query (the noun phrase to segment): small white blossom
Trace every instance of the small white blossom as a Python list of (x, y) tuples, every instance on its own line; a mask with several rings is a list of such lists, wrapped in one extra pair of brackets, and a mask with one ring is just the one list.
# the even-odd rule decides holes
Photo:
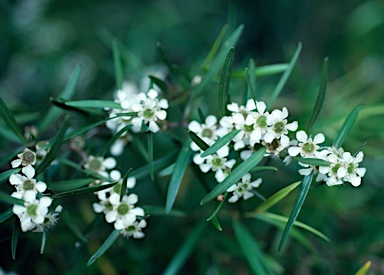
[(32, 151), (27, 148), (23, 151), (23, 152), (17, 155), (18, 159), (12, 161), (11, 164), (12, 168), (15, 168), (20, 166), (20, 165), (24, 166), (28, 166), (33, 165), (36, 163), (36, 154)]
[[(203, 140), (206, 144), (211, 145), (221, 136), (225, 134), (220, 130), (216, 124), (217, 123), (217, 119), (214, 115), (210, 115), (206, 118), (205, 123), (200, 124), (199, 122), (195, 121), (191, 121), (188, 126), (188, 130), (195, 133), (198, 136)], [(194, 151), (198, 151), (201, 149), (193, 142), (191, 142), (191, 149)]]
[(253, 189), (259, 187), (262, 181), (262, 179), (260, 178), (252, 182), (251, 181), (251, 174), (247, 173), (242, 178), (239, 182), (233, 185), (229, 188), (228, 187), (227, 192), (233, 192), (232, 196), (227, 200), (231, 203), (234, 203), (238, 201), (238, 200), (243, 197), (245, 201), (246, 200), (254, 196), (252, 192)]
[(136, 239), (140, 239), (144, 237), (146, 235), (141, 230), (147, 226), (147, 222), (143, 219), (139, 221), (136, 221), (131, 225), (121, 230), (120, 232), (123, 236), (127, 238), (132, 237)]
[(108, 177), (108, 172), (107, 174), (106, 169), (112, 169), (116, 167), (116, 161), (114, 158), (110, 157), (104, 159), (103, 157), (98, 157), (91, 155), (90, 155), (87, 162), (84, 166), (84, 168), (88, 169), (101, 175)]
[(312, 142), (312, 138), (308, 138), (307, 134), (303, 131), (301, 130), (296, 133), (296, 137), (299, 142), (297, 146), (293, 146), (289, 148), (288, 147), (288, 151), (289, 155), (293, 156), (293, 157), (298, 155), (299, 154), (303, 157), (314, 157), (318, 149), (320, 148), (318, 144), (324, 143), (325, 139), (324, 135), (320, 133), (316, 135)]
[(264, 137), (265, 142), (270, 143), (275, 139), (278, 139), (288, 134), (288, 131), (296, 131), (298, 127), (298, 125), (296, 121), (295, 121), (291, 123), (287, 123), (288, 112), (287, 108), (283, 107), (283, 109), (281, 110), (276, 109), (272, 111), (272, 113), (267, 116), (267, 121), (268, 125), (271, 125), (268, 129)]
[(24, 176), (20, 174), (12, 174), (9, 179), (10, 183), (15, 186), (17, 192), (20, 192), (22, 198), (26, 201), (31, 202), (35, 200), (37, 192), (43, 192), (45, 191), (47, 187), (46, 183), (45, 183), (41, 181), (37, 181), (33, 178), (35, 174), (35, 169), (31, 166), (27, 166), (22, 169), (22, 172), (27, 176)]

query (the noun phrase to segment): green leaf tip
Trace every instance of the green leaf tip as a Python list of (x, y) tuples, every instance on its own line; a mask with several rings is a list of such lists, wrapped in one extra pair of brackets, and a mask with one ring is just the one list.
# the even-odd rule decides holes
[(221, 73), (220, 81), (219, 86), (218, 98), (219, 110), (221, 111), (222, 115), (225, 115), (228, 98), (230, 83), (232, 72), (233, 65), (234, 61), (235, 49), (232, 47), (228, 52), (226, 57), (224, 63)]
[(351, 129), (357, 118), (360, 111), (363, 107), (365, 105), (358, 105), (353, 109), (346, 119), (337, 136), (334, 142), (334, 147), (338, 148), (342, 145)]

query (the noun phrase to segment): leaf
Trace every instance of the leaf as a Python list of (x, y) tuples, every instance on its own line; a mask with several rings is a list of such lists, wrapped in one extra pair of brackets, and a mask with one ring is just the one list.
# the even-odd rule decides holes
[(20, 229), (19, 220), (17, 219), (16, 218), (13, 229), (11, 245), (11, 249), (12, 259), (15, 260), (16, 260), (16, 253), (17, 245), (19, 237)]
[(227, 191), (228, 188), (234, 184), (235, 184), (247, 173), (261, 161), (264, 156), (266, 150), (265, 148), (261, 148), (247, 159), (243, 162), (230, 173), (228, 177), (224, 179), (224, 181), (220, 183), (207, 195), (202, 199), (201, 204), (202, 205), (215, 198), (219, 195)]
[(250, 170), (250, 174), (251, 173), (267, 170), (271, 170), (278, 171), (278, 169), (276, 167), (272, 166), (257, 166), (253, 168)]
[(267, 111), (271, 107), (279, 95), (282, 90), (296, 63), (302, 48), (301, 43), (299, 43), (297, 48), (287, 68), (282, 76), (279, 81), (276, 87), (270, 96), (269, 103), (268, 101), (267, 107)]
[(107, 121), (111, 119), (109, 118), (110, 119), (105, 119), (91, 124), (84, 127), (78, 130), (68, 134), (63, 138), (63, 141), (65, 141), (72, 138), (73, 137), (77, 136), (85, 132), (89, 131), (89, 130), (98, 126), (105, 123)]
[(228, 196), (228, 192), (225, 192), (223, 199), (222, 199), (218, 205), (215, 210), (210, 216), (211, 217), (208, 217), (207, 221), (214, 219), (221, 208), (226, 200), (227, 196)]
[(120, 193), (120, 202), (121, 202), (125, 194), (126, 194), (128, 177), (130, 173), (132, 170), (132, 168), (130, 168), (124, 176), (123, 179), (121, 188)]
[(12, 216), (13, 216), (14, 212), (13, 214), (13, 209), (12, 207), (8, 209), (0, 214), (0, 223), (4, 222), (6, 220)]
[(0, 174), (0, 184), (4, 182), (13, 174), (19, 173), (18, 172), (22, 169), (20, 168), (14, 168), (16, 169), (11, 169), (4, 172)]
[(78, 178), (80, 179), (75, 179), (62, 181), (56, 182), (48, 182), (46, 183), (49, 190), (57, 192), (62, 192), (71, 190), (75, 189), (80, 188), (89, 184), (96, 180), (93, 178)]
[(223, 68), (222, 68), (220, 80), (219, 87), (218, 97), (219, 111), (221, 111), (222, 115), (225, 115), (226, 111), (226, 107), (228, 99), (229, 90), (232, 71), (234, 60), (235, 51), (232, 47), (228, 52), (228, 53), (224, 62)]
[(154, 177), (153, 160), (153, 136), (150, 131), (148, 134), (148, 154), (149, 170), (150, 178), (153, 183), (154, 181)]
[(43, 230), (42, 233), (42, 238), (40, 250), (40, 254), (42, 255), (44, 253), (46, 245), (47, 234), (45, 230)]
[(162, 177), (171, 175), (173, 172), (174, 166), (175, 168), (175, 163), (172, 164), (160, 171), (159, 175)]
[(121, 55), (118, 42), (115, 38), (112, 42), (113, 55), (114, 67), (115, 73), (116, 87), (118, 90), (122, 89), (123, 79), (123, 72), (121, 59)]
[(200, 107), (198, 107), (198, 113), (201, 124), (202, 122), (203, 124), (206, 118), (206, 116)]
[[(316, 235), (324, 240), (328, 242), (330, 241), (329, 238), (319, 231), (308, 225), (298, 221), (295, 221), (293, 224), (298, 227), (302, 228)], [(259, 214), (252, 216), (255, 218), (266, 219), (270, 219), (275, 220), (281, 222), (287, 223), (288, 219), (289, 218), (279, 215), (278, 215), (271, 213), (266, 212), (264, 213), (259, 213)]]
[(113, 101), (103, 100), (80, 100), (78, 101), (69, 101), (65, 102), (65, 105), (73, 107), (96, 108), (104, 108), (123, 109), (121, 106), (121, 104)]
[(11, 195), (1, 192), (0, 193), (0, 201), (3, 201), (8, 203), (11, 204), (19, 205), (24, 206), (24, 200), (13, 197)]
[(209, 68), (206, 73), (203, 77), (201, 82), (200, 83), (196, 88), (193, 94), (192, 93), (192, 98), (195, 98), (201, 95), (208, 85), (212, 83), (214, 79), (216, 79), (217, 76), (221, 68), (227, 54), (229, 50), (235, 46), (243, 30), (243, 25), (240, 25), (231, 35), (225, 43), (224, 43), (219, 52), (209, 67)]
[(296, 199), (295, 204), (291, 213), (289, 219), (283, 232), (282, 237), (280, 241), (278, 251), (279, 249), (279, 252), (287, 237), (289, 232), (293, 225), (300, 211), (305, 199), (307, 195), (312, 181), (313, 175), (313, 170), (309, 175), (305, 176), (301, 184), (298, 196)]
[(70, 196), (80, 195), (82, 194), (91, 193), (99, 191), (110, 188), (117, 184), (119, 182), (113, 182), (113, 183), (102, 185), (86, 187), (80, 188), (73, 190), (68, 191), (52, 195), (51, 198), (54, 199)]
[(104, 181), (108, 181), (108, 182), (112, 179), (103, 176), (97, 173), (87, 169), (82, 169), (79, 165), (79, 164), (63, 158), (59, 158), (58, 161), (65, 165), (66, 165), (87, 175), (91, 175), (93, 177), (97, 179), (100, 179)]
[(67, 101), (63, 99), (58, 99), (50, 98), (50, 101), (54, 106), (67, 111), (72, 111), (88, 117), (91, 114), (100, 115), (104, 115), (105, 113), (104, 111), (96, 110), (94, 110), (90, 108), (86, 108), (76, 107), (70, 106), (65, 104)]
[(215, 215), (211, 220), (212, 224), (214, 225), (217, 230), (222, 231), (222, 228)]
[(255, 211), (256, 212), (263, 212), (267, 210), (284, 198), (293, 190), (300, 184), (300, 182), (296, 182), (280, 190), (274, 194), (265, 201), (260, 205), (259, 205)]
[(148, 76), (153, 84), (157, 85), (164, 94), (166, 95), (168, 92), (167, 84), (162, 80), (154, 76), (150, 75), (148, 75)]
[(338, 148), (342, 145), (350, 130), (355, 122), (357, 118), (358, 114), (363, 107), (363, 105), (357, 105), (348, 116), (345, 121), (336, 138), (334, 142), (334, 147)]
[(353, 157), (356, 157), (359, 152), (363, 150), (362, 149), (367, 145), (367, 142), (366, 142), (360, 146), (353, 155)]
[(243, 227), (239, 221), (233, 219), (233, 226), (236, 238), (250, 266), (255, 274), (270, 274), (273, 272), (269, 268), (269, 266), (265, 258), (256, 241), (248, 231)]
[(195, 133), (191, 131), (188, 131), (188, 133), (193, 142), (195, 142), (198, 147), (202, 150), (205, 150), (209, 148), (209, 145), (203, 140)]
[(328, 77), (328, 58), (325, 58), (323, 64), (322, 72), (321, 76), (320, 85), (315, 105), (314, 107), (307, 126), (306, 132), (309, 132), (316, 120), (322, 108), (325, 97), (327, 87)]
[(355, 275), (366, 275), (371, 266), (372, 262), (371, 261), (367, 261), (356, 273)]
[(324, 160), (315, 158), (309, 158), (295, 157), (294, 159), (299, 162), (305, 164), (317, 166), (330, 166), (330, 163)]
[(251, 58), (249, 61), (248, 68), (247, 73), (246, 71), (248, 86), (248, 90), (249, 90), (248, 94), (251, 95), (256, 101), (257, 96), (256, 95), (256, 80), (255, 65), (254, 60)]
[(241, 130), (235, 129), (225, 135), (219, 139), (214, 143), (207, 149), (201, 154), (201, 157), (205, 157), (213, 154), (219, 150), (221, 148), (229, 143), (240, 131)]
[[(81, 66), (77, 65), (71, 75), (62, 92), (60, 93), (59, 98), (61, 98), (70, 99), (74, 93), (75, 91), (76, 85), (79, 79), (81, 70)], [(63, 111), (59, 109), (53, 106), (52, 106), (44, 118), (39, 128), (41, 132), (45, 131), (45, 129), (52, 125), (55, 120), (59, 117), (62, 112)]]
[(227, 24), (223, 26), (223, 27), (215, 41), (213, 45), (203, 63), (201, 66), (203, 70), (207, 70), (210, 65), (212, 62), (220, 47), (220, 45), (222, 42), (224, 38), (226, 32), (228, 28), (228, 26)]
[(3, 119), (5, 123), (15, 134), (20, 140), (20, 141), (24, 143), (26, 141), (24, 136), (19, 125), (18, 124), (10, 111), (1, 97), (0, 98), (0, 115)]
[(60, 217), (62, 221), (66, 224), (75, 236), (80, 240), (84, 242), (87, 242), (87, 240), (74, 220), (68, 211), (63, 208), (60, 213)]
[(58, 133), (49, 151), (41, 163), (37, 166), (36, 171), (36, 176), (38, 175), (46, 169), (52, 162), (56, 157), (61, 146), (62, 145), (65, 133), (68, 127), (69, 119), (68, 115), (64, 120)]
[(185, 217), (188, 215), (184, 212), (179, 210), (172, 209), (168, 214), (165, 210), (164, 207), (148, 205), (146, 206), (141, 206), (141, 208), (143, 208), (146, 214), (151, 215), (149, 216), (156, 215), (160, 215), (178, 217)]
[(113, 244), (117, 239), (119, 237), (120, 231), (115, 229), (109, 236), (105, 241), (93, 255), (92, 255), (87, 264), (87, 266), (90, 266), (92, 264), (106, 252)]
[[(258, 77), (268, 76), (277, 74), (285, 72), (288, 69), (289, 65), (289, 64), (284, 63), (282, 64), (278, 64), (268, 65), (257, 67), (256, 66), (255, 72), (255, 76)], [(245, 71), (235, 71), (234, 73), (233, 71), (232, 77), (237, 78), (246, 78), (247, 76)]]
[(170, 212), (174, 203), (185, 171), (189, 162), (190, 154), (191, 156), (190, 143), (190, 139), (187, 139), (184, 144), (177, 158), (170, 181), (167, 194), (165, 211), (168, 213)]
[(103, 150), (99, 155), (104, 157), (110, 147), (125, 133), (134, 125), (130, 124), (128, 125), (127, 125), (121, 129), (115, 134), (112, 137), (105, 146)]
[(175, 255), (163, 273), (163, 275), (167, 275), (180, 274), (178, 273), (185, 263), (192, 251), (194, 247), (198, 241), (201, 237), (204, 230), (206, 226), (206, 222), (200, 222), (192, 231), (189, 235), (185, 240), (185, 241), (178, 251), (173, 255)]

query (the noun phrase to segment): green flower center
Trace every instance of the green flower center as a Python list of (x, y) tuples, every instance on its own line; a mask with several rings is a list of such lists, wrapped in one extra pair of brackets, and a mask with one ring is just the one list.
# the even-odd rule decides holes
[(36, 217), (37, 215), (37, 208), (38, 206), (34, 204), (32, 204), (28, 206), (26, 210), (28, 216), (31, 217)]
[(117, 209), (117, 213), (122, 216), (126, 215), (130, 210), (130, 209), (129, 205), (125, 203), (121, 203), (118, 207)]
[(30, 190), (34, 190), (35, 188), (35, 182), (33, 180), (27, 179), (28, 180), (24, 180), (23, 183), (23, 189), (26, 191)]
[(104, 206), (105, 210), (108, 212), (113, 210), (113, 206), (109, 201), (105, 203)]
[(212, 159), (212, 165), (216, 167), (222, 167), (223, 165), (223, 160), (220, 158), (216, 158)]
[(31, 165), (35, 162), (36, 158), (36, 156), (34, 152), (30, 151), (27, 151), (22, 154), (22, 162), (25, 166), (30, 165)]
[(103, 166), (103, 162), (99, 159), (98, 158), (95, 158), (91, 159), (88, 163), (89, 169), (93, 171), (96, 171), (97, 172), (101, 170)]
[(351, 162), (348, 166), (347, 171), (349, 174), (354, 174), (355, 170), (355, 165), (352, 163)]
[(130, 225), (130, 227), (129, 225), (127, 229), (126, 227), (126, 231), (132, 233), (136, 231), (136, 227), (134, 225)]
[(210, 140), (213, 136), (213, 131), (211, 129), (207, 128), (205, 128), (202, 132), (202, 136), (205, 137), (210, 138)]
[(331, 168), (331, 172), (335, 175), (336, 175), (339, 168), (343, 166), (339, 163), (337, 163)]
[(244, 192), (244, 188), (242, 186), (238, 187), (238, 190), (236, 190), (240, 193)]
[(155, 113), (152, 109), (145, 109), (143, 112), (143, 117), (149, 119), (153, 117), (154, 117)]
[(117, 184), (113, 187), (113, 191), (118, 194), (120, 194), (122, 186), (123, 185), (119, 183)]
[(311, 143), (307, 142), (303, 144), (302, 149), (305, 153), (313, 153), (315, 148), (315, 146)]
[(278, 134), (282, 134), (285, 128), (285, 124), (282, 122), (278, 122), (274, 124), (274, 132)]
[(278, 139), (274, 139), (271, 143), (267, 144), (269, 143), (266, 144), (266, 149), (270, 152), (272, 152), (279, 148), (280, 144), (279, 140)]
[(254, 130), (253, 124), (251, 125), (244, 125), (244, 131), (250, 133)]
[(261, 128), (265, 128), (269, 125), (267, 125), (266, 116), (262, 115), (261, 116), (260, 115), (256, 121), (257, 125)]

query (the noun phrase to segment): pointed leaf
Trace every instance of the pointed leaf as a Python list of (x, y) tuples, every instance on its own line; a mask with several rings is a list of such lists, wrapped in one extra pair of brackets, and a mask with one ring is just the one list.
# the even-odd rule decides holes
[(63, 158), (59, 158), (58, 161), (63, 164), (68, 166), (87, 175), (91, 175), (93, 177), (97, 179), (100, 179), (108, 182), (112, 180), (97, 173), (87, 169), (82, 169), (79, 164)]
[[(257, 67), (256, 66), (255, 72), (255, 76), (258, 77), (268, 76), (277, 74), (285, 72), (289, 66), (289, 64), (284, 63), (282, 64), (278, 64), (268, 65)], [(246, 78), (246, 72), (244, 71), (234, 71), (232, 77), (237, 78)]]
[(334, 142), (334, 147), (338, 148), (342, 145), (350, 130), (355, 122), (357, 118), (358, 114), (363, 107), (363, 105), (357, 105), (348, 116), (345, 121), (336, 138)]
[(119, 43), (117, 40), (113, 40), (112, 45), (113, 53), (114, 67), (115, 73), (116, 87), (118, 90), (122, 89), (123, 79), (123, 72), (121, 59), (121, 55), (119, 47)]
[(197, 143), (196, 144), (201, 150), (205, 150), (209, 148), (209, 145), (205, 143), (205, 141), (200, 138), (197, 134), (191, 131), (188, 132), (188, 133), (193, 142)]
[(112, 137), (105, 146), (103, 150), (99, 155), (101, 156), (105, 156), (105, 155), (108, 151), (108, 150), (116, 141), (134, 125), (130, 124), (124, 127), (115, 134)]
[(0, 201), (2, 201), (6, 202), (10, 204), (14, 204), (24, 206), (24, 200), (13, 197), (11, 195), (1, 192), (0, 193)]
[(219, 34), (215, 41), (206, 58), (201, 66), (204, 69), (202, 70), (207, 70), (214, 58), (217, 53), (224, 38), (226, 32), (228, 28), (228, 27), (227, 23), (222, 29)]
[(355, 150), (357, 151), (353, 154), (353, 157), (356, 157), (359, 152), (363, 150), (362, 149), (367, 145), (367, 142), (366, 142), (357, 149), (359, 150)]
[(266, 150), (265, 148), (261, 148), (247, 159), (243, 162), (230, 173), (228, 177), (224, 179), (224, 181), (220, 183), (207, 195), (205, 196), (201, 202), (201, 204), (204, 204), (213, 199), (214, 199), (221, 194), (227, 191), (228, 188), (235, 184), (247, 173), (261, 161), (264, 156)]
[(371, 266), (372, 262), (371, 261), (367, 261), (356, 273), (355, 275), (366, 275)]
[(228, 99), (229, 90), (232, 71), (234, 60), (235, 51), (234, 48), (231, 48), (228, 53), (224, 62), (224, 64), (221, 73), (218, 96), (219, 110), (221, 111), (222, 115), (225, 115), (226, 111), (226, 107)]
[(62, 192), (72, 190), (83, 187), (91, 183), (96, 180), (93, 178), (78, 178), (80, 179), (75, 179), (62, 181), (56, 182), (48, 182), (46, 183), (48, 188), (52, 191), (58, 192)]
[(63, 99), (58, 99), (50, 98), (50, 101), (54, 106), (59, 108), (63, 110), (68, 111), (72, 111), (74, 112), (85, 116), (89, 118), (90, 114), (100, 115), (104, 115), (105, 113), (104, 111), (91, 109), (91, 108), (76, 107), (70, 106), (65, 104), (67, 101)]
[(214, 225), (217, 230), (222, 231), (222, 228), (215, 215), (211, 220), (212, 224)]
[(51, 198), (54, 199), (70, 196), (72, 196), (84, 194), (91, 193), (99, 191), (110, 188), (117, 184), (117, 182), (113, 182), (113, 183), (102, 185), (86, 187), (80, 188), (73, 190), (68, 191), (52, 195)]
[(249, 171), (252, 173), (266, 170), (271, 170), (278, 171), (278, 169), (276, 167), (272, 166), (258, 166), (253, 168)]
[(4, 182), (13, 174), (19, 173), (18, 172), (22, 169), (20, 168), (14, 168), (16, 169), (11, 169), (4, 172), (0, 174), (0, 184)]
[(151, 132), (149, 132), (148, 135), (148, 158), (149, 166), (150, 178), (153, 183), (154, 181), (154, 176), (153, 159), (153, 136)]
[(219, 150), (221, 148), (229, 143), (240, 131), (240, 130), (235, 129), (225, 135), (219, 139), (214, 143), (207, 149), (201, 154), (201, 157), (205, 157), (213, 154)]
[(315, 105), (312, 112), (310, 119), (309, 119), (307, 127), (306, 132), (309, 132), (316, 120), (322, 108), (325, 97), (327, 87), (328, 77), (328, 58), (325, 58), (323, 64), (322, 72), (321, 76), (320, 85)]
[(305, 199), (307, 195), (312, 181), (313, 175), (313, 170), (309, 175), (305, 176), (301, 184), (298, 196), (296, 199), (296, 201), (285, 228), (283, 232), (282, 237), (280, 241), (278, 250), (280, 250), (286, 239), (290, 230), (292, 227), (300, 211)]
[(120, 202), (121, 202), (123, 198), (126, 193), (128, 180), (129, 175), (132, 170), (132, 168), (130, 168), (124, 176), (123, 179), (121, 188), (120, 193)]
[(148, 75), (148, 76), (150, 79), (152, 83), (153, 84), (157, 85), (164, 94), (166, 95), (168, 92), (167, 84), (161, 79), (151, 75)]
[(84, 242), (87, 242), (87, 240), (84, 236), (82, 232), (70, 214), (67, 210), (63, 208), (60, 213), (60, 218), (69, 228), (76, 237), (80, 240)]
[(0, 223), (4, 222), (6, 220), (12, 216), (13, 216), (14, 212), (13, 214), (13, 210), (12, 207), (8, 209), (0, 214)]
[(168, 265), (166, 269), (163, 273), (163, 275), (168, 275), (179, 274), (180, 269), (182, 268), (189, 256), (192, 252), (194, 247), (202, 235), (206, 226), (206, 222), (200, 222), (192, 231), (189, 235), (185, 240), (185, 241), (178, 251), (173, 255), (175, 255), (171, 261)]
[(207, 221), (209, 221), (216, 217), (217, 214), (220, 210), (226, 200), (227, 196), (228, 196), (228, 192), (225, 192), (223, 199), (222, 199), (218, 205), (215, 210), (210, 216), (211, 217), (208, 217)]
[(16, 219), (14, 224), (12, 237), (11, 248), (12, 259), (15, 260), (16, 260), (16, 253), (17, 245), (19, 237), (20, 229), (19, 221), (20, 220)]
[(93, 255), (92, 255), (87, 264), (87, 266), (90, 266), (92, 264), (106, 252), (113, 244), (117, 239), (119, 237), (120, 231), (115, 229), (109, 236), (105, 241)]
[(165, 212), (165, 211), (164, 207), (148, 205), (141, 206), (141, 208), (143, 208), (146, 214), (151, 215), (149, 216), (156, 215), (160, 215), (178, 217), (185, 217), (188, 215), (184, 212), (179, 210), (172, 209), (169, 213)]
[(205, 115), (200, 107), (198, 107), (198, 111), (200, 122), (203, 123), (205, 121), (206, 117), (206, 115)]
[(187, 139), (184, 144), (177, 158), (175, 166), (170, 181), (168, 189), (166, 201), (166, 205), (165, 209), (167, 213), (171, 210), (176, 198), (178, 191), (190, 158), (191, 153), (190, 146), (190, 139)]
[(41, 243), (40, 252), (41, 256), (43, 254), (45, 250), (46, 244), (47, 235), (45, 230), (43, 230), (42, 233), (42, 239)]
[(94, 108), (104, 108), (123, 109), (121, 106), (121, 104), (113, 101), (103, 100), (82, 100), (78, 101), (69, 101), (65, 102), (65, 105), (75, 107)]
[(330, 163), (324, 160), (315, 158), (306, 158), (298, 157), (293, 159), (297, 160), (296, 161), (301, 163), (310, 165), (319, 166), (330, 166)]
[(248, 73), (247, 79), (248, 83), (248, 87), (249, 91), (248, 94), (252, 96), (252, 98), (256, 100), (257, 99), (256, 88), (256, 80), (255, 65), (254, 60), (251, 58), (249, 61), (247, 74)]
[(256, 241), (252, 236), (240, 222), (236, 220), (233, 221), (233, 226), (236, 238), (250, 266), (255, 274), (272, 274), (268, 264), (260, 248)]
[(272, 93), (268, 102), (267, 107), (267, 111), (271, 107), (279, 95), (282, 90), (296, 63), (301, 51), (302, 45), (301, 47), (301, 43), (299, 43), (297, 48), (290, 62), (288, 67), (280, 79), (276, 87)]
[(20, 127), (16, 121), (14, 117), (10, 111), (1, 97), (0, 98), (0, 115), (3, 119), (8, 128), (11, 129), (20, 140), (20, 141), (24, 143), (26, 141), (24, 137)]

